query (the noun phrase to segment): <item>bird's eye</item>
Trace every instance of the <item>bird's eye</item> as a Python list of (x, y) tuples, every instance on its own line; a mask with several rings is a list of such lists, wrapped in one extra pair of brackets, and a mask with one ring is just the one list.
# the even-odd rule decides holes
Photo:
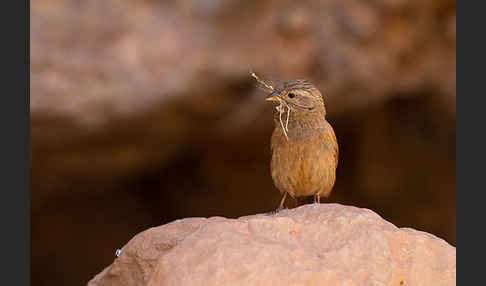
[(295, 96), (295, 94), (293, 93), (289, 93), (288, 96), (290, 98), (294, 98)]

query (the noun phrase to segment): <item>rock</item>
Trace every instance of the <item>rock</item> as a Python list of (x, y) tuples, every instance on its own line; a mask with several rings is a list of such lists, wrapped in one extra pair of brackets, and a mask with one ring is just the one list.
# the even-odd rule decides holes
[(337, 204), (308, 205), (282, 211), (275, 215), (260, 214), (231, 219), (221, 217), (201, 218), (187, 218), (149, 229), (138, 234), (123, 247), (120, 256), (108, 267), (90, 281), (88, 286), (110, 285), (324, 285), (456, 285), (456, 248), (434, 235), (408, 228), (398, 228), (385, 220), (371, 210)]

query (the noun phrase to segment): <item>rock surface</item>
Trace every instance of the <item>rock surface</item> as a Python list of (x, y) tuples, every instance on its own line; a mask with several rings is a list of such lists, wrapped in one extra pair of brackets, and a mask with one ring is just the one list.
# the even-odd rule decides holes
[(138, 234), (123, 247), (121, 254), (113, 263), (90, 281), (88, 286), (110, 285), (324, 285), (456, 285), (456, 249), (443, 240), (427, 233), (408, 228), (398, 228), (370, 210), (336, 204), (307, 205), (283, 211), (275, 215), (260, 214), (231, 219), (221, 217), (201, 218), (187, 218), (149, 229)]

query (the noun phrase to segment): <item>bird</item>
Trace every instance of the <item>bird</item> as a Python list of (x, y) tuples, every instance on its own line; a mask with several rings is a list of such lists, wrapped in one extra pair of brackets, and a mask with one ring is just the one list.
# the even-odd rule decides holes
[(314, 196), (314, 204), (319, 204), (321, 196), (325, 197), (329, 196), (335, 184), (339, 153), (338, 142), (332, 126), (326, 119), (326, 109), (321, 92), (311, 83), (305, 80), (297, 79), (285, 81), (280, 88), (276, 88), (261, 81), (255, 76), (268, 90), (273, 91), (266, 97), (266, 101), (279, 103), (274, 113), (275, 126), (271, 138), (270, 146), (272, 154), (270, 168), (274, 184), (281, 194), (282, 198), (276, 212), (284, 209), (285, 200), (288, 194), (295, 200), (300, 197), (309, 196)]

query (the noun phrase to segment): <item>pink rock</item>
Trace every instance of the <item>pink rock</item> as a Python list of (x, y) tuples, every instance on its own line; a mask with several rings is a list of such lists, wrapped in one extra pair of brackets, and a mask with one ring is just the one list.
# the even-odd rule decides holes
[(89, 285), (308, 285), (456, 285), (456, 249), (443, 240), (427, 233), (408, 228), (398, 228), (370, 210), (336, 204), (306, 205), (271, 215), (261, 214), (230, 219), (220, 217), (204, 218), (187, 218), (149, 229), (138, 234), (123, 247), (121, 254), (114, 262), (90, 281)]

